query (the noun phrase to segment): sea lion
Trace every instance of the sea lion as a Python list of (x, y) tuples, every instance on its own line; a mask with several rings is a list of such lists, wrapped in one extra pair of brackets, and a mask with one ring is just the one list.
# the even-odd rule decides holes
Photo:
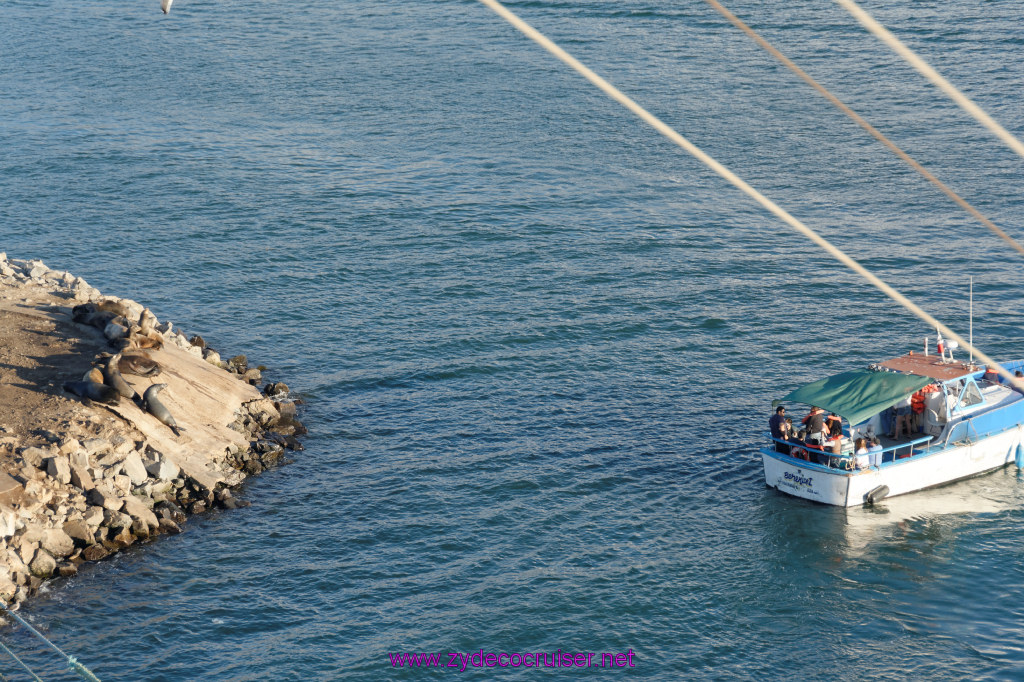
[(124, 379), (121, 375), (118, 369), (118, 364), (121, 358), (121, 354), (117, 353), (109, 358), (103, 370), (104, 383), (116, 389), (121, 396), (134, 400), (137, 398), (136, 392)]
[(131, 347), (141, 349), (151, 349), (158, 350), (163, 347), (164, 340), (162, 335), (154, 330), (146, 334), (134, 330), (130, 333), (129, 338)]
[(81, 381), (89, 381), (102, 384), (104, 383), (104, 376), (100, 369), (93, 367), (84, 374)]
[(122, 355), (118, 363), (118, 370), (123, 373), (146, 377), (154, 377), (160, 374), (161, 369), (158, 363), (145, 355), (139, 354)]
[(109, 341), (114, 342), (128, 337), (130, 331), (128, 327), (122, 325), (116, 322), (111, 322), (104, 327), (104, 335)]
[(116, 313), (107, 311), (99, 311), (91, 304), (83, 304), (85, 305), (75, 306), (72, 313), (72, 321), (96, 327), (103, 330), (110, 323), (119, 317)]
[(119, 404), (119, 395), (116, 389), (109, 386), (91, 381), (68, 381), (63, 384), (64, 389), (87, 400), (93, 400), (104, 403), (114, 405)]
[(141, 313), (139, 322), (140, 332), (144, 335), (148, 335), (155, 331), (155, 326), (157, 323), (157, 318), (148, 308), (144, 308), (143, 312)]
[(128, 318), (130, 313), (127, 307), (123, 304), (117, 301), (111, 300), (103, 300), (94, 305), (98, 311), (108, 312), (112, 312), (119, 316)]
[(169, 427), (177, 436), (181, 435), (176, 423), (173, 417), (164, 405), (158, 400), (157, 394), (168, 385), (166, 384), (154, 384), (145, 390), (143, 398), (143, 404), (146, 410), (160, 421)]

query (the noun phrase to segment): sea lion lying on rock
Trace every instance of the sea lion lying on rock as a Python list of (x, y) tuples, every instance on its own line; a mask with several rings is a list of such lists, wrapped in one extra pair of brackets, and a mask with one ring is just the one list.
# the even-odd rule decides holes
[(154, 384), (145, 390), (143, 398), (143, 405), (146, 410), (160, 421), (169, 427), (177, 437), (181, 435), (176, 423), (173, 417), (164, 405), (158, 400), (157, 395), (160, 391), (166, 388), (167, 384)]
[(92, 381), (68, 381), (63, 384), (63, 389), (88, 400), (93, 400), (107, 404), (115, 405), (119, 403), (119, 395), (116, 389), (106, 385)]
[(149, 348), (158, 349), (162, 347), (164, 340), (162, 335), (155, 330), (156, 318), (147, 308), (143, 310), (138, 323), (132, 321), (128, 306), (116, 301), (102, 301), (98, 303), (87, 303), (75, 306), (72, 310), (73, 321), (89, 325), (101, 330), (111, 344), (122, 350), (132, 348)]
[(118, 368), (120, 372), (145, 377), (154, 377), (160, 374), (161, 368), (159, 364), (154, 360), (143, 354), (122, 354), (118, 364)]

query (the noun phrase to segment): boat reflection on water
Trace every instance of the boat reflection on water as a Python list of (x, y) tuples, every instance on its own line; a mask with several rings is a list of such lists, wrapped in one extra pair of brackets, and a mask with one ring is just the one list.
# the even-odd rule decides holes
[(888, 545), (910, 535), (937, 534), (951, 540), (958, 529), (985, 515), (996, 514), (1024, 507), (1024, 475), (1013, 466), (944, 486), (886, 499), (872, 505), (843, 508), (809, 502), (797, 503), (791, 497), (772, 491), (765, 493), (773, 498), (768, 504), (772, 518), (768, 540), (771, 544), (783, 546), (814, 563), (813, 555), (825, 563), (820, 568), (835, 560), (859, 558), (881, 545)]

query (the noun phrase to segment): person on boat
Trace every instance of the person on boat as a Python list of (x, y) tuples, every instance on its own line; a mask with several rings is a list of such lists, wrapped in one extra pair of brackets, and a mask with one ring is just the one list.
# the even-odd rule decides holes
[(825, 441), (825, 425), (824, 410), (813, 405), (810, 413), (803, 418), (802, 423), (806, 426), (807, 435), (808, 442), (815, 442), (820, 445)]
[[(787, 440), (785, 414), (785, 407), (778, 406), (775, 413), (769, 420), (769, 425), (772, 438), (776, 440)], [(788, 446), (776, 442), (776, 450), (780, 452), (788, 451)]]
[(860, 437), (855, 440), (854, 447), (855, 466), (859, 469), (867, 468), (871, 465), (868, 446), (865, 438)]
[(843, 434), (842, 427), (842, 421), (840, 417), (834, 413), (830, 413), (826, 420), (826, 427), (830, 438), (841, 438)]
[(775, 413), (769, 420), (769, 425), (772, 437), (780, 439), (784, 437), (782, 432), (785, 424), (785, 406), (777, 406)]
[(868, 451), (871, 462), (871, 466), (879, 466), (882, 462), (882, 456), (883, 448), (878, 437), (872, 437), (870, 440), (870, 446), (868, 447)]
[(889, 438), (899, 439), (904, 433), (909, 436), (911, 431), (911, 417), (912, 413), (911, 402), (911, 397), (909, 396), (895, 404), (895, 416), (893, 430)]
[(923, 424), (923, 419), (926, 406), (926, 395), (936, 389), (933, 385), (927, 385), (915, 393), (911, 397), (911, 412), (910, 431), (915, 432), (920, 432)]
[(982, 377), (982, 379), (991, 383), (996, 384), (1000, 384), (1000, 377), (997, 371), (992, 367), (986, 365), (986, 369)]
[(1015, 377), (1016, 381), (1011, 384), (1011, 388), (1016, 391), (1024, 394), (1024, 387), (1020, 384), (1024, 384), (1024, 373), (1020, 370), (1015, 370)]
[(790, 455), (796, 459), (810, 460), (810, 456), (807, 449), (805, 447), (804, 439), (806, 435), (806, 431), (800, 430), (793, 439)]

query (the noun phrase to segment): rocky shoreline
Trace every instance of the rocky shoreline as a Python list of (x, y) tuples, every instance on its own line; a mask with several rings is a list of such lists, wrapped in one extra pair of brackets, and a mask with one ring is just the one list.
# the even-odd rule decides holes
[[(243, 354), (225, 361), (199, 337), (190, 338), (133, 300), (104, 296), (78, 276), (48, 268), (42, 261), (9, 259), (0, 252), (0, 599), (14, 605), (35, 593), (46, 579), (76, 575), (80, 566), (165, 533), (180, 533), (189, 516), (217, 507), (230, 508), (246, 505), (231, 493), (245, 478), (280, 463), (286, 451), (302, 449), (295, 437), (306, 433), (284, 383), (262, 384), (262, 368), (251, 367)], [(145, 363), (146, 373), (132, 374)]]

